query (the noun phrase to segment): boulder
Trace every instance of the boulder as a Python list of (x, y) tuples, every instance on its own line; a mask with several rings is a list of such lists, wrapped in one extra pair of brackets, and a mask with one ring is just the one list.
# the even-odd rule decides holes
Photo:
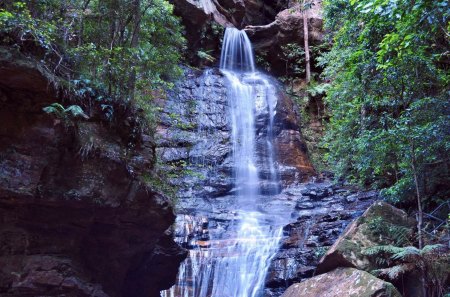
[(325, 274), (319, 275), (305, 281), (290, 286), (281, 297), (344, 297), (401, 297), (401, 295), (393, 285), (377, 278), (366, 272), (352, 268), (338, 268)]
[(363, 270), (369, 271), (377, 267), (376, 263), (372, 263), (369, 258), (361, 253), (365, 249), (373, 246), (391, 244), (398, 245), (398, 235), (402, 233), (406, 236), (414, 227), (414, 221), (409, 218), (405, 212), (390, 205), (382, 201), (377, 201), (367, 209), (363, 215), (349, 225), (342, 235), (333, 245), (321, 260), (317, 268), (317, 273), (322, 273), (330, 271), (338, 267), (354, 267)]

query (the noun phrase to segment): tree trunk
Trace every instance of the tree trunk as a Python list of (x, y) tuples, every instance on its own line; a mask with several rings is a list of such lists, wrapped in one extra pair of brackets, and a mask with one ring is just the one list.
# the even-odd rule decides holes
[[(416, 192), (418, 210), (417, 223), (418, 233), (419, 249), (423, 249), (423, 237), (422, 233), (423, 219), (423, 212), (422, 207), (421, 198), (417, 168), (417, 162), (415, 154), (415, 148), (414, 139), (411, 142), (411, 164), (413, 172), (415, 188)], [(422, 287), (422, 297), (426, 297), (427, 295), (425, 284), (425, 277), (424, 272), (422, 269), (420, 275), (421, 275), (420, 279)]]
[(422, 229), (423, 221), (423, 212), (422, 208), (420, 191), (419, 184), (419, 180), (418, 176), (416, 160), (415, 153), (415, 148), (414, 141), (412, 141), (411, 146), (411, 156), (412, 160), (411, 164), (413, 172), (415, 186), (417, 202), (418, 210), (418, 215), (417, 219), (418, 223), (417, 227), (418, 229), (418, 234), (419, 248), (422, 249), (423, 247)]
[(306, 66), (305, 64), (306, 72), (306, 83), (309, 83), (311, 79), (310, 66), (309, 44), (308, 20), (307, 15), (307, 10), (305, 6), (305, 3), (303, 3), (302, 12), (303, 19), (304, 35), (304, 44), (305, 56), (305, 60)]
[[(140, 0), (134, 0), (133, 3), (133, 32), (130, 47), (134, 48), (138, 47), (139, 43), (140, 28), (141, 16), (141, 5)], [(130, 77), (128, 83), (128, 89), (131, 102), (135, 100), (135, 95), (136, 75), (136, 71), (134, 68), (131, 70)], [(135, 62), (131, 62), (131, 67), (135, 66)]]

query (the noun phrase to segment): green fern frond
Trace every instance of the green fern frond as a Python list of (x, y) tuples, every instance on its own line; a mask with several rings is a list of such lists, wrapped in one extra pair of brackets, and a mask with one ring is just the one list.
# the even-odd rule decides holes
[(215, 60), (215, 58), (214, 57), (210, 55), (210, 51), (206, 51), (198, 50), (197, 52), (197, 56), (202, 59), (206, 60), (210, 62), (214, 62)]
[(69, 116), (73, 118), (79, 117), (83, 117), (85, 119), (90, 118), (86, 115), (81, 107), (77, 105), (72, 105), (67, 108), (67, 109), (62, 106), (62, 105), (58, 103), (54, 103), (44, 108), (43, 107), (43, 111), (49, 114), (54, 114), (57, 118), (67, 120)]
[(408, 247), (400, 248), (400, 250), (391, 257), (394, 260), (410, 261), (410, 262), (416, 258), (420, 258), (421, 254), (421, 251), (418, 249), (412, 246), (406, 246)]
[(421, 250), (421, 254), (423, 255), (434, 254), (442, 254), (446, 252), (446, 246), (442, 244), (436, 244), (432, 245), (427, 245)]
[(71, 114), (74, 117), (84, 117), (82, 118), (87, 119), (90, 118), (86, 115), (81, 107), (77, 105), (72, 105), (65, 109), (65, 113)]
[(402, 226), (392, 225), (388, 227), (388, 233), (390, 237), (390, 238), (394, 239), (395, 244), (401, 246), (411, 244), (410, 238), (413, 232), (411, 228), (406, 227)]
[(404, 249), (402, 248), (390, 245), (378, 245), (380, 246), (375, 246), (367, 248), (362, 251), (362, 254), (368, 256), (376, 256), (384, 253), (387, 254), (391, 254), (393, 255), (398, 253), (402, 251)]
[(414, 270), (414, 265), (410, 263), (405, 263), (407, 264), (401, 264), (393, 266), (388, 268), (373, 270), (372, 273), (373, 274), (378, 277), (385, 278), (392, 281), (397, 279), (404, 274), (410, 271)]
[(63, 117), (65, 112), (65, 108), (61, 105), (62, 104), (56, 103), (51, 104), (51, 105), (44, 108), (43, 107), (43, 111), (49, 114), (54, 114), (59, 118)]

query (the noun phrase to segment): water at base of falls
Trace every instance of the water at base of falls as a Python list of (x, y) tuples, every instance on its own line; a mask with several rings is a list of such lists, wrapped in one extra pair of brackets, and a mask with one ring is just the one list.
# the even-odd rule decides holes
[[(235, 203), (230, 205), (237, 214), (236, 224), (229, 227), (226, 239), (217, 240), (213, 238), (206, 244), (193, 244), (196, 248), (191, 249), (188, 257), (180, 268), (176, 285), (169, 290), (161, 292), (163, 297), (262, 297), (266, 276), (271, 260), (277, 251), (282, 232), (282, 220), (273, 214), (266, 214), (258, 211), (261, 197), (277, 193), (279, 189), (279, 180), (276, 165), (276, 155), (272, 145), (274, 112), (276, 103), (275, 88), (265, 76), (255, 70), (251, 45), (245, 32), (232, 28), (226, 28), (221, 58), (221, 70), (225, 77), (228, 85), (227, 97), (229, 101), (231, 122), (236, 196)], [(268, 118), (264, 133), (266, 140), (264, 157), (257, 156), (255, 123), (257, 110), (264, 108)], [(270, 190), (262, 193), (259, 170), (262, 166), (270, 172), (265, 182), (271, 185)], [(192, 226), (192, 218), (186, 216), (185, 226)]]

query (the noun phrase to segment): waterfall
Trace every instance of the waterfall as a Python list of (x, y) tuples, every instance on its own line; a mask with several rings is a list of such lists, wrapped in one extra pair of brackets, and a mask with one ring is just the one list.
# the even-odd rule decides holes
[(215, 5), (210, 1), (212, 0), (200, 0), (200, 5), (207, 14), (213, 13), (215, 10)]
[[(265, 280), (270, 263), (278, 248), (279, 241), (282, 235), (282, 224), (276, 214), (261, 212), (261, 199), (266, 199), (279, 191), (279, 179), (276, 164), (276, 156), (272, 142), (276, 100), (276, 89), (267, 77), (255, 70), (254, 61), (251, 44), (245, 32), (232, 28), (226, 28), (222, 50), (220, 68), (227, 82), (227, 94), (231, 120), (235, 190), (235, 204), (229, 204), (236, 208), (237, 217), (236, 224), (228, 229), (229, 235), (220, 240), (211, 239), (207, 248), (199, 244), (193, 244), (196, 248), (191, 249), (188, 258), (180, 268), (177, 284), (169, 290), (161, 292), (163, 297), (257, 297), (262, 296)], [(189, 222), (192, 230), (192, 218)], [(266, 190), (262, 190), (265, 183)], [(257, 133), (257, 124), (260, 131)], [(259, 156), (256, 151), (262, 152)]]

